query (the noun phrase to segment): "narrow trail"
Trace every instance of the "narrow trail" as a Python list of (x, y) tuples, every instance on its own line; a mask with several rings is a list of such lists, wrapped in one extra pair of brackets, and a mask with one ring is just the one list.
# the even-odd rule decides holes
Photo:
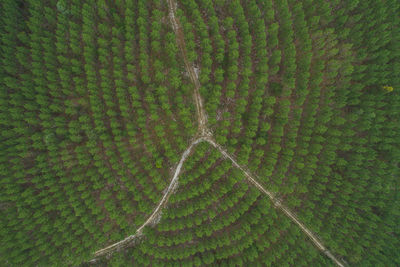
[(179, 21), (176, 17), (176, 3), (172, 0), (167, 0), (169, 8), (169, 15), (172, 27), (176, 36), (177, 44), (181, 52), (185, 67), (194, 86), (194, 99), (198, 121), (198, 128), (197, 135), (200, 137), (193, 141), (184, 152), (175, 171), (174, 175), (169, 185), (160, 202), (149, 217), (144, 224), (137, 229), (135, 234), (131, 235), (120, 241), (109, 246), (99, 250), (94, 253), (94, 258), (91, 262), (95, 261), (97, 257), (112, 253), (133, 242), (136, 238), (142, 234), (143, 228), (152, 223), (158, 216), (163, 206), (167, 204), (168, 199), (177, 184), (180, 171), (185, 160), (190, 153), (193, 146), (202, 141), (206, 141), (204, 137), (212, 135), (207, 126), (207, 120), (199, 90), (201, 85), (200, 84), (197, 73), (192, 63), (189, 62), (187, 58), (186, 47), (183, 32)]
[(268, 196), (273, 203), (275, 207), (279, 209), (296, 224), (300, 227), (300, 228), (310, 239), (316, 247), (334, 262), (338, 266), (342, 267), (347, 266), (339, 260), (328, 250), (314, 233), (306, 227), (290, 209), (279, 200), (273, 192), (267, 190), (253, 177), (257, 177), (249, 172), (246, 167), (239, 165), (235, 159), (220, 145), (214, 141), (211, 130), (207, 127), (207, 117), (203, 105), (202, 99), (199, 90), (201, 86), (194, 65), (188, 61), (187, 57), (186, 48), (183, 31), (179, 21), (176, 17), (176, 8), (177, 4), (175, 0), (167, 0), (169, 8), (169, 15), (173, 30), (175, 32), (177, 44), (181, 52), (185, 67), (194, 86), (194, 99), (196, 107), (196, 111), (198, 120), (198, 129), (197, 134), (198, 138), (191, 142), (188, 148), (184, 151), (176, 168), (172, 179), (160, 202), (149, 217), (144, 224), (137, 229), (135, 234), (129, 236), (124, 239), (105, 248), (99, 250), (94, 253), (94, 258), (89, 262), (95, 262), (98, 257), (110, 254), (125, 247), (134, 242), (136, 238), (142, 235), (143, 228), (154, 223), (160, 214), (161, 210), (167, 204), (169, 197), (173, 192), (177, 185), (182, 166), (188, 156), (195, 145), (201, 142), (207, 142), (219, 151), (223, 156), (231, 161), (233, 165), (242, 171), (249, 182), (259, 189), (263, 193)]
[(339, 266), (344, 266), (340, 261), (333, 256), (333, 255), (309, 229), (297, 219), (297, 216), (284, 205), (282, 204), (280, 200), (275, 197), (274, 193), (267, 190), (254, 179), (252, 175), (244, 168), (238, 164), (234, 158), (230, 155), (218, 144), (213, 140), (211, 131), (207, 128), (207, 117), (203, 105), (201, 96), (199, 92), (200, 84), (197, 73), (194, 68), (193, 64), (188, 61), (186, 51), (186, 47), (184, 39), (184, 35), (179, 21), (176, 17), (176, 7), (177, 5), (176, 0), (167, 0), (169, 8), (169, 15), (174, 32), (175, 32), (177, 43), (182, 54), (186, 70), (189, 74), (190, 78), (194, 85), (194, 99), (196, 104), (196, 108), (199, 126), (199, 130), (200, 136), (204, 136), (205, 140), (220, 151), (225, 157), (230, 159), (235, 167), (239, 168), (250, 182), (262, 192), (268, 196), (276, 207), (283, 211), (289, 218), (299, 226), (304, 233), (308, 236), (318, 249), (325, 253), (330, 258)]
[(255, 176), (253, 175), (243, 167), (237, 163), (237, 161), (223, 148), (218, 144), (210, 137), (206, 137), (206, 141), (218, 150), (219, 150), (222, 155), (231, 160), (234, 166), (238, 168), (243, 172), (250, 183), (251, 183), (270, 198), (276, 208), (280, 209), (284, 213), (295, 223), (299, 226), (302, 231), (307, 235), (317, 248), (321, 251), (326, 255), (340, 267), (346, 266), (334, 256), (323, 244), (314, 233), (310, 230), (302, 223), (298, 219), (294, 212), (293, 212), (278, 199), (273, 192), (267, 190), (254, 179)]
[[(172, 179), (168, 187), (159, 203), (145, 222), (137, 229), (135, 234), (131, 235), (120, 241), (109, 246), (99, 250), (94, 253), (95, 258), (108, 254), (110, 254), (115, 251), (121, 248), (134, 241), (137, 237), (141, 235), (144, 227), (153, 223), (160, 213), (162, 208), (168, 201), (169, 197), (177, 185), (179, 177), (180, 172), (184, 162), (189, 155), (193, 147), (199, 143), (206, 140), (201, 137), (193, 141), (189, 146), (183, 153), (179, 162), (176, 168)], [(95, 262), (95, 259), (91, 260)]]
[(182, 56), (185, 66), (186, 71), (187, 71), (194, 86), (194, 100), (195, 102), (198, 121), (198, 133), (202, 136), (206, 136), (210, 135), (210, 131), (207, 127), (207, 118), (206, 114), (204, 110), (202, 99), (199, 91), (201, 86), (199, 80), (198, 75), (193, 64), (187, 58), (186, 46), (182, 29), (181, 25), (179, 21), (176, 17), (176, 9), (177, 3), (173, 0), (167, 0), (169, 8), (169, 15), (172, 26), (176, 36), (177, 44), (181, 52)]

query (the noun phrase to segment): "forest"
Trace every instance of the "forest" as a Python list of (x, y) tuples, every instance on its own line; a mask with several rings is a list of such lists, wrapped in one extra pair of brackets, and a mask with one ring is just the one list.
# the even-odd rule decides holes
[(400, 2), (395, 0), (63, 0), (1, 0), (0, 8), (0, 266), (325, 266), (400, 266), (400, 18)]

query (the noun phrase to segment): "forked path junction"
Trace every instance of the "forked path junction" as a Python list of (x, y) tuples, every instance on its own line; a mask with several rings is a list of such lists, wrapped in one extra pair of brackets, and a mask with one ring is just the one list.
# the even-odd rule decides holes
[(227, 159), (231, 160), (232, 164), (243, 172), (248, 182), (252, 184), (268, 197), (273, 202), (274, 206), (280, 210), (296, 224), (306, 234), (316, 247), (333, 261), (337, 265), (341, 267), (347, 266), (340, 260), (331, 253), (317, 236), (299, 220), (295, 213), (293, 212), (278, 199), (273, 192), (266, 189), (259, 183), (254, 175), (244, 166), (239, 165), (233, 156), (229, 154), (226, 150), (214, 140), (212, 133), (207, 126), (207, 118), (200, 93), (200, 84), (197, 73), (193, 64), (188, 61), (184, 36), (179, 20), (176, 16), (176, 10), (177, 4), (175, 0), (167, 0), (168, 4), (170, 21), (175, 34), (177, 43), (183, 58), (186, 70), (194, 86), (194, 98), (198, 123), (198, 129), (195, 140), (190, 143), (188, 147), (183, 153), (178, 164), (175, 168), (172, 179), (161, 200), (155, 208), (144, 224), (137, 229), (135, 234), (131, 235), (120, 241), (109, 246), (99, 250), (94, 253), (94, 257), (90, 262), (95, 262), (96, 258), (107, 255), (131, 245), (135, 241), (137, 237), (141, 236), (143, 228), (154, 223), (159, 216), (162, 209), (167, 205), (169, 197), (173, 192), (177, 184), (183, 163), (189, 155), (194, 146), (201, 142), (207, 142), (219, 151)]

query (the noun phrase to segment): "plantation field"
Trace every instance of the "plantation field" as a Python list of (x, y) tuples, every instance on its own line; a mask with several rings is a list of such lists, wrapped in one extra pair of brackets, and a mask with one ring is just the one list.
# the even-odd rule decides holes
[(2, 0), (0, 4), (0, 266), (399, 266), (400, 228), (399, 162), (400, 158), (400, 2), (393, 0), (342, 1), (338, 0), (55, 0)]

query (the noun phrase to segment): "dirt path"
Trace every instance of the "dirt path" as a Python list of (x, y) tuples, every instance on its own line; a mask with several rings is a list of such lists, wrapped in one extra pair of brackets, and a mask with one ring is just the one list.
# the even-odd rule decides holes
[(135, 234), (124, 239), (105, 248), (99, 250), (94, 253), (94, 259), (90, 262), (95, 262), (97, 257), (103, 256), (107, 254), (110, 254), (125, 247), (133, 242), (138, 237), (142, 235), (143, 228), (153, 223), (159, 216), (162, 209), (167, 203), (170, 196), (177, 185), (182, 166), (188, 156), (195, 145), (205, 141), (209, 143), (221, 153), (226, 158), (232, 161), (233, 165), (243, 172), (250, 183), (251, 183), (270, 198), (275, 207), (279, 209), (295, 223), (299, 226), (302, 231), (308, 236), (315, 246), (339, 266), (344, 267), (345, 265), (340, 261), (328, 250), (314, 233), (298, 220), (297, 216), (278, 199), (273, 192), (267, 190), (260, 184), (257, 181), (251, 173), (239, 164), (237, 162), (224, 148), (214, 141), (212, 137), (207, 136), (198, 138), (191, 143), (188, 148), (184, 151), (176, 168), (172, 179), (160, 202), (143, 225), (138, 228)]
[(304, 233), (309, 237), (316, 247), (326, 255), (332, 260), (340, 267), (346, 266), (334, 256), (322, 243), (314, 233), (310, 230), (302, 223), (298, 220), (296, 214), (288, 208), (276, 197), (274, 193), (267, 190), (254, 179), (252, 174), (243, 167), (237, 163), (235, 159), (222, 147), (218, 144), (210, 137), (205, 137), (206, 141), (214, 147), (219, 150), (221, 154), (232, 161), (233, 165), (241, 170), (249, 181), (251, 183), (270, 198), (276, 208), (278, 208), (286, 214), (293, 222), (297, 224)]
[(268, 196), (276, 207), (283, 211), (291, 220), (299, 226), (304, 233), (308, 236), (318, 249), (325, 253), (330, 258), (339, 266), (344, 266), (340, 261), (333, 256), (333, 255), (311, 231), (303, 224), (298, 220), (296, 215), (291, 211), (276, 198), (274, 193), (267, 190), (254, 179), (252, 175), (243, 167), (238, 164), (234, 158), (230, 155), (218, 144), (213, 140), (211, 131), (207, 128), (207, 118), (206, 113), (203, 107), (202, 99), (199, 92), (200, 84), (197, 73), (192, 63), (188, 61), (186, 53), (186, 48), (183, 31), (179, 21), (176, 17), (176, 0), (167, 0), (169, 8), (169, 15), (174, 32), (175, 32), (177, 43), (182, 54), (186, 70), (189, 74), (190, 78), (194, 85), (194, 101), (195, 99), (199, 128), (199, 135), (205, 137), (205, 140), (221, 152), (225, 157), (230, 159), (235, 167), (239, 168), (250, 182), (262, 192)]
[(210, 131), (207, 127), (207, 117), (205, 113), (201, 96), (199, 90), (201, 86), (198, 77), (198, 75), (193, 64), (194, 63), (189, 62), (187, 58), (186, 46), (182, 29), (181, 25), (179, 21), (176, 17), (176, 2), (173, 0), (167, 0), (169, 8), (169, 15), (172, 26), (176, 36), (177, 44), (181, 52), (183, 60), (184, 60), (185, 68), (189, 75), (191, 80), (194, 85), (194, 100), (195, 102), (198, 121), (198, 133), (201, 136), (206, 136), (210, 135)]
[(173, 177), (169, 185), (160, 202), (143, 225), (139, 227), (134, 235), (129, 236), (123, 240), (95, 252), (94, 257), (90, 262), (95, 262), (97, 257), (109, 254), (130, 244), (138, 237), (142, 234), (142, 230), (146, 226), (154, 223), (159, 216), (162, 208), (167, 204), (169, 196), (172, 194), (174, 189), (177, 185), (179, 175), (183, 164), (194, 146), (199, 143), (205, 141), (209, 143), (221, 153), (226, 158), (230, 159), (235, 167), (239, 168), (245, 175), (248, 181), (269, 197), (275, 207), (279, 209), (296, 224), (298, 225), (303, 232), (307, 235), (317, 248), (327, 256), (340, 267), (344, 267), (346, 265), (338, 260), (323, 244), (316, 235), (303, 224), (292, 211), (288, 208), (276, 197), (274, 193), (265, 189), (254, 177), (246, 168), (238, 164), (236, 160), (221, 146), (215, 142), (212, 136), (212, 132), (207, 128), (207, 118), (199, 91), (201, 86), (199, 81), (198, 76), (193, 64), (188, 61), (186, 51), (186, 47), (183, 32), (179, 21), (176, 17), (176, 4), (175, 0), (167, 0), (169, 8), (169, 15), (172, 26), (176, 36), (177, 43), (182, 55), (186, 69), (194, 86), (194, 99), (196, 107), (196, 111), (198, 120), (198, 130), (197, 135), (200, 138), (195, 139), (183, 153), (174, 173)]
[[(94, 257), (99, 257), (108, 254), (110, 254), (115, 251), (120, 249), (133, 242), (136, 238), (140, 236), (144, 227), (151, 224), (158, 218), (162, 208), (165, 206), (171, 194), (177, 185), (182, 166), (186, 159), (189, 155), (193, 147), (197, 144), (206, 140), (202, 137), (193, 141), (189, 146), (183, 153), (179, 162), (176, 168), (172, 179), (160, 202), (146, 221), (146, 222), (137, 229), (135, 234), (131, 235), (120, 241), (109, 246), (99, 250), (94, 253)], [(90, 262), (96, 261), (94, 259)]]

